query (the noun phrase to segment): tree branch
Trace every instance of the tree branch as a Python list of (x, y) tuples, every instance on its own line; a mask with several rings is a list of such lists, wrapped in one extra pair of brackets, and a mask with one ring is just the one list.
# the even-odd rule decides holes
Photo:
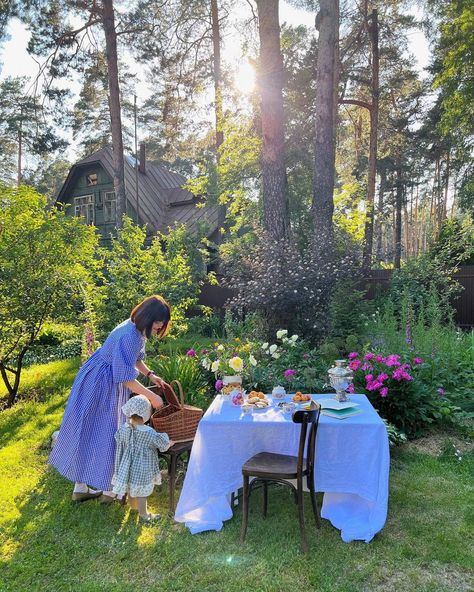
[(370, 111), (372, 110), (373, 106), (372, 104), (361, 100), (355, 99), (340, 99), (339, 102), (341, 104), (345, 104), (354, 105), (365, 108)]

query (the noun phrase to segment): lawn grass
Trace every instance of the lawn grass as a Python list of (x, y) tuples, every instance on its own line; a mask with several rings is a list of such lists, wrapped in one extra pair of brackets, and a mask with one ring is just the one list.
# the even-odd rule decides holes
[[(321, 531), (315, 531), (307, 503), (307, 524), (310, 542), (309, 555), (300, 554), (296, 509), (288, 492), (278, 489), (270, 491), (268, 519), (262, 520), (259, 492), (252, 496), (249, 527), (246, 544), (239, 544), (240, 510), (220, 533), (211, 532), (193, 536), (182, 526), (167, 518), (155, 526), (138, 524), (135, 516), (120, 506), (104, 507), (93, 501), (75, 505), (70, 502), (71, 485), (46, 464), (51, 433), (58, 428), (70, 384), (78, 366), (78, 360), (53, 363), (27, 369), (23, 383), (33, 399), (21, 401), (12, 409), (0, 412), (0, 591), (85, 592), (184, 591), (240, 591), (273, 592), (303, 590), (354, 592), (358, 591), (391, 592), (466, 592), (474, 589), (474, 487), (473, 483), (474, 459), (472, 452), (464, 455), (461, 461), (448, 451), (437, 458), (404, 448), (392, 452), (389, 516), (385, 528), (369, 545), (362, 542), (343, 543), (338, 532), (324, 519)], [(166, 514), (167, 502), (166, 487), (161, 487), (151, 498), (151, 510)]]

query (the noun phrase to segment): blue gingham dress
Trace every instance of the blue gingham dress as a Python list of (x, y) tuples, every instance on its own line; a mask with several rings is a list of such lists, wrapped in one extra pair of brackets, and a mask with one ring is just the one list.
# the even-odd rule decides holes
[(128, 400), (130, 392), (123, 383), (134, 379), (139, 375), (134, 365), (145, 357), (145, 339), (129, 318), (113, 330), (104, 343), (85, 363), (78, 372), (71, 390), (56, 443), (52, 451), (48, 461), (65, 477), (71, 481), (85, 483), (98, 489), (110, 491), (113, 473), (116, 443), (114, 437), (118, 427), (126, 420), (120, 409)]
[(155, 484), (161, 484), (161, 477), (157, 449), (164, 451), (169, 448), (169, 436), (165, 433), (159, 433), (150, 427), (144, 425), (133, 426), (125, 423), (117, 432), (115, 436), (117, 444), (114, 475), (112, 480), (114, 492), (118, 494), (127, 494), (133, 497), (148, 497), (152, 492)]

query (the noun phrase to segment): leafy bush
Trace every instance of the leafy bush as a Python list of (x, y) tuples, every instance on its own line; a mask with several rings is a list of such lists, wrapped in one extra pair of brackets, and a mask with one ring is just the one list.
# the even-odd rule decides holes
[(53, 345), (34, 345), (26, 354), (23, 360), (26, 367), (34, 364), (44, 364), (53, 361), (70, 359), (80, 355), (82, 342), (80, 338), (74, 338), (76, 339), (64, 340), (62, 343)]
[(149, 246), (147, 242), (146, 230), (133, 224), (129, 218), (125, 218), (123, 228), (118, 231), (118, 236), (112, 240), (111, 248), (104, 252), (105, 304), (105, 329), (109, 331), (129, 316), (132, 309), (144, 298), (153, 294), (161, 294), (172, 306), (172, 320), (176, 331), (183, 333), (186, 329), (186, 311), (197, 302), (201, 284), (205, 277), (205, 267), (202, 257), (199, 264), (199, 250), (196, 246), (196, 239), (188, 235), (184, 226), (169, 230), (168, 234), (156, 234)]
[(79, 338), (81, 334), (81, 329), (78, 325), (67, 323), (62, 323), (46, 322), (43, 326), (38, 336), (36, 343), (42, 345), (59, 345), (64, 342), (72, 339)]
[(212, 311), (205, 313), (201, 316), (197, 316), (187, 319), (187, 333), (193, 336), (197, 335), (216, 338), (222, 337), (224, 331), (223, 327), (223, 323), (220, 317)]
[(185, 355), (171, 355), (169, 356), (160, 356), (151, 360), (150, 365), (159, 376), (169, 383), (173, 380), (178, 380), (182, 385), (185, 396), (186, 403), (206, 409), (211, 401), (207, 394), (208, 388), (208, 384), (201, 370), (195, 360)]
[(356, 265), (353, 254), (346, 246), (329, 251), (317, 248), (314, 244), (307, 243), (301, 253), (296, 242), (275, 240), (262, 230), (256, 230), (256, 244), (244, 244), (240, 252), (233, 252), (233, 260), (226, 260), (227, 270), (227, 285), (235, 291), (236, 296), (229, 301), (228, 306), (232, 311), (239, 312), (243, 310), (258, 313), (265, 319), (269, 337), (281, 326), (287, 327), (289, 331), (298, 333), (313, 342), (328, 330), (328, 303), (332, 288), (340, 278), (347, 278), (349, 271), (355, 274)]

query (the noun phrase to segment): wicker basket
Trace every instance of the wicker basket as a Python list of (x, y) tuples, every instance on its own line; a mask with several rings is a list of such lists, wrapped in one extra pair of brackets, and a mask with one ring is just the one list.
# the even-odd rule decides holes
[[(154, 429), (159, 432), (165, 432), (175, 442), (181, 442), (193, 440), (196, 432), (199, 421), (203, 414), (203, 410), (199, 408), (184, 404), (184, 393), (181, 385), (179, 381), (175, 380), (170, 383), (169, 387), (160, 388), (158, 387), (150, 387), (150, 390), (154, 391), (163, 396), (167, 403), (161, 408), (154, 412), (151, 418), (151, 422)], [(173, 384), (177, 387), (180, 398), (179, 400), (173, 388)]]

